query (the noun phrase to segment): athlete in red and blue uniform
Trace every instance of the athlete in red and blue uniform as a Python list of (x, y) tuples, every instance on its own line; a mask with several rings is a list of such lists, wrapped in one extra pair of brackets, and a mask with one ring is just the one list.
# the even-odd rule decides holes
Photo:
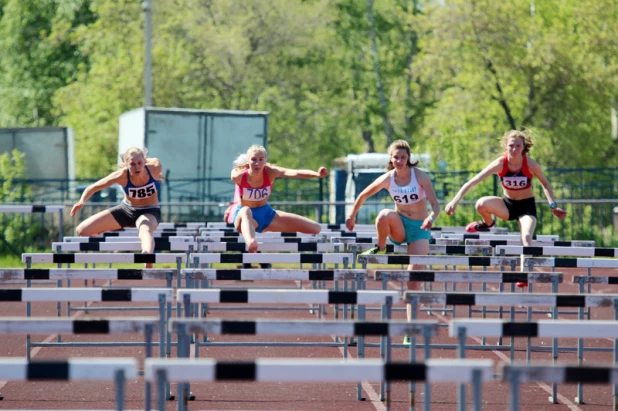
[(247, 245), (247, 252), (257, 252), (258, 243), (255, 237), (255, 232), (298, 232), (310, 234), (318, 234), (321, 229), (319, 224), (305, 217), (291, 213), (275, 210), (267, 203), (272, 191), (272, 183), (278, 178), (322, 178), (328, 175), (328, 170), (324, 167), (320, 167), (318, 171), (287, 169), (268, 163), (266, 149), (261, 146), (254, 145), (247, 150), (247, 159), (248, 163), (234, 168), (231, 174), (231, 179), (238, 187), (241, 207), (236, 210), (233, 220), (236, 228), (243, 236)]

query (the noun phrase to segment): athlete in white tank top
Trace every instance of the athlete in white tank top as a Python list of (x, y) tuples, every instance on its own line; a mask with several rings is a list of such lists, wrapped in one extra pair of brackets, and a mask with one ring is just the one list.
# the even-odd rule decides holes
[(416, 168), (411, 168), (411, 175), (410, 182), (404, 186), (399, 186), (395, 181), (395, 170), (392, 170), (388, 189), (389, 194), (395, 203), (402, 204), (413, 204), (423, 200), (426, 198), (426, 194), (416, 177)]

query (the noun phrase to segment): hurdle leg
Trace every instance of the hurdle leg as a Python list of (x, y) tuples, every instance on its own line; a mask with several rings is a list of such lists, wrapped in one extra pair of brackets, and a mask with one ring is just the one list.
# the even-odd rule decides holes
[[(466, 329), (463, 327), (458, 330), (458, 338), (459, 342), (458, 351), (458, 358), (465, 358)], [(466, 389), (465, 384), (461, 383), (458, 386), (458, 411), (465, 411), (466, 404), (465, 399)]]
[[(426, 362), (430, 358), (431, 352), (431, 335), (430, 331), (426, 328), (424, 328), (424, 361)], [(430, 402), (431, 394), (431, 383), (427, 378), (424, 383), (424, 411), (431, 411), (431, 400)]]
[[(577, 344), (577, 350), (578, 364), (581, 365), (583, 364), (583, 339), (578, 337)], [(575, 402), (578, 404), (584, 404), (583, 395), (583, 384), (580, 382), (578, 382), (577, 387), (577, 395), (575, 398)], [(582, 321), (584, 317), (584, 308), (579, 306), (578, 311), (578, 320)], [(584, 293), (584, 284), (581, 278), (579, 284), (579, 293), (582, 294)], [(616, 342), (614, 342), (615, 345), (614, 350), (614, 362), (616, 362)], [(614, 409), (616, 409), (616, 404), (614, 400)], [(614, 385), (614, 390), (616, 389)], [(615, 399), (615, 392), (614, 397)]]
[(115, 375), (116, 395), (116, 409), (119, 411), (124, 411), (124, 401), (125, 393), (124, 395), (125, 376), (123, 370), (118, 370)]
[[(558, 339), (553, 337), (552, 342), (552, 363), (556, 365), (558, 358)], [(548, 400), (553, 404), (557, 404), (557, 383), (553, 382), (552, 385), (552, 396)], [(553, 320), (558, 318), (558, 307), (554, 306), (552, 309)]]
[[(145, 352), (145, 358), (152, 358), (152, 328), (150, 324), (147, 324), (145, 331), (145, 345), (146, 343)], [(145, 411), (151, 411), (151, 404), (152, 386), (150, 381), (145, 381), (145, 405), (144, 407)]]
[[(409, 407), (409, 411), (415, 411), (416, 406), (415, 403), (416, 383), (413, 381), (409, 381), (409, 396), (410, 402)], [(416, 336), (412, 335), (410, 339), (409, 357), (410, 363), (416, 363)], [(411, 320), (413, 321), (417, 319), (417, 311), (418, 301), (416, 296), (413, 296), (408, 303), (411, 305)]]
[(510, 370), (511, 394), (510, 407), (510, 411), (519, 411), (519, 376), (518, 372), (512, 369)]
[[(612, 387), (613, 397), (613, 404), (614, 410), (618, 409), (618, 385), (614, 384)], [(618, 339), (614, 339), (614, 347), (613, 351), (614, 359), (614, 364), (618, 363)], [(615, 319), (617, 319), (618, 321), (618, 299), (615, 299), (614, 301)]]
[(168, 382), (166, 376), (165, 370), (157, 370), (156, 377), (157, 382), (158, 402), (157, 400), (158, 406), (158, 410), (166, 410), (166, 392), (168, 392)]
[(480, 370), (476, 369), (472, 372), (473, 397), (473, 411), (482, 411), (482, 375)]
[[(382, 312), (383, 313), (382, 318), (383, 321), (388, 322), (391, 317), (392, 306), (393, 302), (391, 297), (388, 297), (385, 302)], [(389, 335), (383, 336), (383, 341), (385, 344), (385, 362), (388, 363), (391, 361), (391, 340)], [(385, 386), (386, 398), (386, 411), (390, 411), (391, 401), (391, 381), (383, 381), (381, 385)]]

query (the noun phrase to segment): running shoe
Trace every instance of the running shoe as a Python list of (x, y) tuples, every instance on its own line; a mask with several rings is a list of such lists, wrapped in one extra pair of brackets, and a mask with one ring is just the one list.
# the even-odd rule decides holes
[(490, 228), (494, 226), (495, 224), (495, 219), (491, 225), (488, 225), (482, 220), (474, 222), (473, 222), (467, 225), (466, 228), (466, 232), (470, 233), (483, 232), (488, 232)]
[(363, 252), (359, 255), (371, 255), (380, 254), (384, 254), (387, 252), (384, 250), (380, 250), (378, 246), (376, 246)]
[(410, 345), (411, 343), (410, 337), (407, 335), (405, 335), (403, 340), (403, 344), (406, 345)]

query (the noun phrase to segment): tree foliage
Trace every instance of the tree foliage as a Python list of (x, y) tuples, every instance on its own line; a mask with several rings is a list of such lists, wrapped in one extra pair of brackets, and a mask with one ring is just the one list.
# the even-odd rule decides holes
[[(612, 108), (617, 109), (618, 7), (614, 0), (562, 0), (555, 2), (532, 0), (333, 0), (153, 0), (153, 98), (155, 106), (269, 111), (269, 159), (288, 167), (318, 167), (350, 152), (384, 151), (389, 138), (409, 140), (415, 151), (431, 153), (435, 167), (449, 170), (478, 169), (499, 153), (498, 137), (512, 128), (530, 128), (537, 141), (531, 155), (545, 167), (616, 166), (618, 144), (612, 136)], [(115, 168), (119, 114), (143, 105), (144, 17), (141, 0), (0, 0), (0, 126), (65, 125), (75, 129), (79, 177), (97, 177)]]

